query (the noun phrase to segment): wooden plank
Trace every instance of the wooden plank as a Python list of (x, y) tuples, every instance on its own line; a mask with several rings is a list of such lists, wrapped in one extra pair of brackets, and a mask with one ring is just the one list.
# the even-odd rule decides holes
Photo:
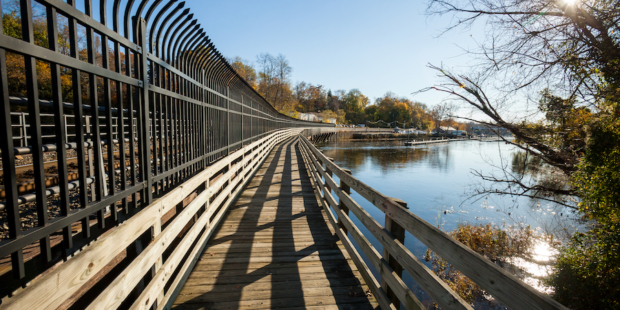
[(311, 274), (318, 273), (326, 273), (324, 274), (336, 273), (340, 275), (340, 277), (353, 277), (354, 271), (342, 268), (349, 265), (342, 263), (337, 263), (330, 266), (326, 266), (294, 267), (273, 268), (268, 265), (264, 268), (257, 269), (251, 272), (243, 269), (223, 270), (211, 270), (203, 271), (198, 268), (193, 271), (190, 277), (203, 278), (234, 277), (250, 275), (255, 276), (280, 275), (293, 274), (303, 274), (307, 273)]
[[(278, 223), (272, 223), (269, 225), (260, 225), (258, 226), (252, 223), (249, 224), (242, 222), (231, 224), (222, 225), (219, 231), (260, 231), (276, 227), (284, 227), (304, 229), (311, 229), (315, 227), (315, 223), (310, 224), (308, 221), (303, 222), (299, 221), (295, 221), (283, 222)], [(317, 221), (316, 223), (322, 223)], [(326, 223), (324, 226), (327, 227)]]
[[(231, 216), (240, 215), (264, 215), (269, 215), (273, 216), (284, 215), (288, 215), (292, 216), (300, 214), (304, 214), (313, 215), (311, 214), (319, 215), (321, 211), (317, 208), (313, 209), (307, 208), (299, 208), (295, 210), (286, 206), (281, 206), (281, 210), (276, 210), (269, 208), (264, 210), (261, 206), (253, 205), (246, 208), (231, 210), (230, 213)], [(261, 209), (257, 210), (250, 207), (260, 207)], [(301, 200), (300, 203), (304, 203)]]
[(304, 268), (315, 267), (330, 268), (336, 266), (345, 267), (348, 265), (352, 270), (356, 270), (356, 266), (349, 260), (344, 260), (340, 261), (315, 261), (307, 262), (300, 261), (292, 262), (270, 263), (261, 262), (253, 263), (228, 264), (224, 265), (222, 263), (206, 264), (200, 266), (196, 266), (195, 270), (206, 271), (214, 271), (239, 270), (244, 270), (248, 272), (252, 272), (258, 270), (266, 270), (269, 268), (296, 268), (300, 269)]
[(286, 262), (309, 261), (317, 261), (338, 260), (342, 260), (346, 258), (342, 255), (338, 254), (339, 255), (303, 256), (305, 257), (292, 256), (270, 257), (250, 257), (222, 258), (213, 259), (207, 258), (201, 258), (198, 262), (198, 264), (202, 264), (221, 263), (225, 262), (228, 263), (275, 263)]
[[(300, 296), (296, 297), (277, 299), (256, 300), (248, 301), (237, 301), (217, 303), (212, 304), (208, 309), (268, 309), (277, 308), (285, 306), (302, 306), (337, 305), (341, 303), (348, 303), (346, 304), (359, 303), (368, 304), (368, 298), (364, 296), (362, 297), (352, 297), (344, 296), (347, 298), (341, 299), (332, 296), (310, 297)], [(196, 309), (190, 302), (173, 307), (173, 309)]]
[(244, 291), (254, 291), (285, 290), (288, 288), (292, 288), (301, 286), (306, 287), (325, 287), (358, 286), (362, 285), (358, 278), (352, 277), (341, 277), (343, 278), (325, 279), (307, 280), (302, 283), (297, 281), (291, 282), (275, 282), (247, 283), (243, 285), (235, 284), (216, 284), (194, 285), (185, 285), (181, 291), (181, 295), (185, 295), (190, 294), (195, 295), (204, 294), (208, 292), (217, 293), (235, 292)]
[(282, 233), (289, 233), (290, 235), (282, 236), (282, 238), (298, 237), (326, 237), (333, 236), (333, 234), (327, 230), (323, 231), (318, 231), (315, 229), (306, 229), (298, 228), (294, 229), (280, 226), (281, 227), (269, 228), (258, 231), (220, 231), (217, 233), (215, 238), (223, 238), (228, 236), (243, 237), (250, 237), (267, 238), (271, 237), (276, 238), (280, 237)]
[(328, 305), (314, 306), (292, 307), (283, 307), (278, 309), (287, 310), (361, 310), (378, 309), (378, 305), (375, 305), (376, 303), (372, 305), (360, 304), (338, 305)]
[(249, 250), (256, 252), (275, 252), (277, 253), (283, 250), (289, 250), (293, 249), (300, 250), (315, 246), (320, 246), (325, 249), (335, 249), (339, 248), (343, 250), (343, 246), (334, 242), (328, 242), (318, 243), (314, 241), (310, 242), (269, 243), (245, 243), (225, 244), (213, 246), (205, 248), (205, 254), (210, 253), (224, 252), (226, 253), (245, 252)]
[(323, 270), (313, 273), (302, 273), (272, 274), (265, 275), (257, 274), (248, 274), (240, 276), (228, 277), (222, 277), (218, 276), (214, 277), (206, 277), (201, 273), (193, 274), (187, 280), (186, 285), (194, 286), (205, 285), (240, 284), (251, 283), (268, 283), (287, 282), (292, 285), (296, 282), (301, 282), (302, 284), (306, 281), (312, 280), (331, 279), (357, 278), (360, 277), (359, 271), (353, 272), (352, 274), (346, 273), (327, 273)]
[[(278, 251), (270, 252), (261, 251), (257, 252), (228, 252), (224, 253), (220, 252), (212, 252), (207, 255), (204, 255), (204, 260), (227, 258), (233, 259), (234, 258), (247, 258), (248, 256), (253, 258), (266, 257), (280, 256), (285, 257), (309, 257), (313, 256), (334, 255), (341, 255), (342, 253), (341, 249), (336, 248), (336, 249), (305, 250), (286, 252), (285, 251), (279, 252)], [(346, 258), (345, 255), (341, 257)]]
[[(246, 290), (242, 289), (230, 292), (219, 292), (205, 296), (204, 294), (196, 294), (180, 295), (176, 302), (181, 303), (186, 302), (191, 303), (224, 302), (237, 299), (244, 300), (264, 300), (266, 295), (267, 296), (271, 295), (272, 290)], [(294, 288), (295, 292), (307, 297), (330, 296), (338, 295), (355, 296), (365, 296), (365, 289), (361, 286), (340, 286), (336, 287), (332, 286), (316, 287), (300, 286)], [(282, 290), (277, 290), (277, 292), (281, 292), (284, 296), (288, 295), (285, 288)]]

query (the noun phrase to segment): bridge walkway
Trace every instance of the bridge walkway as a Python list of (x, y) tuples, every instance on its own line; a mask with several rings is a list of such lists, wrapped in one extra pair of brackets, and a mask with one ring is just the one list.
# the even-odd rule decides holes
[(275, 147), (256, 174), (231, 208), (215, 235), (207, 244), (204, 251), (173, 305), (173, 309), (262, 309), (266, 308), (369, 309), (379, 308), (373, 296), (367, 296), (368, 289), (348, 254), (327, 220), (325, 212), (320, 206), (299, 149), (299, 139), (294, 137)]

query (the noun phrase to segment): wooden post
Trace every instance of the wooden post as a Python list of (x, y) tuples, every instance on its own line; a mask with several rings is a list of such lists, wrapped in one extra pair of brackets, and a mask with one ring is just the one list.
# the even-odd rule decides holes
[[(155, 224), (151, 229), (151, 233), (152, 239), (155, 239), (161, 232), (161, 218), (162, 217), (158, 218)], [(162, 267), (163, 263), (163, 258), (161, 255), (151, 270), (151, 275), (153, 278)], [(157, 304), (161, 304), (161, 303), (164, 298), (164, 291), (162, 290), (159, 294), (157, 298)]]
[[(227, 170), (226, 173), (230, 171), (231, 171), (231, 163), (229, 162), (227, 167), (229, 168)], [(228, 192), (228, 198), (229, 200), (232, 194), (232, 190)], [(226, 181), (228, 182), (228, 186), (231, 186), (230, 180)]]
[[(385, 221), (385, 229), (392, 234), (395, 238), (397, 240), (404, 244), (405, 229), (394, 221), (386, 214)], [(383, 249), (383, 255), (384, 259), (388, 264), (400, 278), (402, 278), (403, 268), (396, 260), (397, 259), (392, 258), (387, 249)], [(381, 284), (388, 297), (392, 302), (396, 309), (400, 309), (400, 300), (396, 296), (392, 290), (387, 284), (383, 278)], [(403, 207), (407, 209), (407, 203), (399, 199), (395, 198), (390, 198)]]
[[(325, 169), (328, 176), (333, 177), (333, 173), (332, 172), (327, 165), (325, 165), (326, 169)], [(329, 193), (331, 194), (331, 190), (332, 190), (328, 184), (326, 182), (325, 186)], [(333, 158), (327, 157), (328, 160), (333, 162)]]
[[(350, 186), (341, 180), (340, 181), (340, 189), (344, 192), (350, 195), (351, 193)], [(342, 199), (339, 199), (339, 207), (348, 217), (349, 213), (349, 210), (347, 206), (343, 203)], [(345, 236), (348, 232), (342, 221), (339, 217), (338, 222), (339, 226), (341, 227), (344, 232)], [(350, 170), (346, 169), (342, 169), (350, 175), (352, 174)]]

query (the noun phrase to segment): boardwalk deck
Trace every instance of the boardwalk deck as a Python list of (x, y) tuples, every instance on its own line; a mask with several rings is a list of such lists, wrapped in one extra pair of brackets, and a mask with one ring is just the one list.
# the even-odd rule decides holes
[(320, 207), (300, 153), (297, 138), (293, 138), (276, 147), (229, 211), (214, 237), (209, 241), (202, 255), (174, 303), (173, 309), (258, 309), (273, 308), (354, 309), (373, 309), (378, 307), (374, 298), (367, 295), (368, 289), (342, 244), (327, 223), (325, 212)]

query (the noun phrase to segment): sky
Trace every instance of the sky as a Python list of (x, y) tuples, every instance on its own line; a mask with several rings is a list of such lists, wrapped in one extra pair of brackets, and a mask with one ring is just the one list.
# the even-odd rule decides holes
[(333, 91), (357, 88), (372, 100), (382, 96), (388, 91), (431, 106), (440, 102), (445, 96), (437, 92), (428, 92), (415, 95), (411, 93), (439, 82), (435, 72), (426, 67), (428, 63), (460, 69), (472, 64), (472, 58), (464, 53), (463, 48), (476, 48), (475, 38), (482, 40), (482, 30), (458, 29), (439, 36), (451, 20), (451, 16), (437, 17), (425, 15), (426, 1), (326, 0), (303, 1), (293, 0), (261, 0), (257, 1), (231, 0), (224, 1), (186, 0), (186, 7), (190, 8), (218, 50), (227, 57), (239, 56), (254, 63), (259, 53), (282, 54), (287, 58), (292, 69), (292, 83), (303, 81), (321, 85)]

